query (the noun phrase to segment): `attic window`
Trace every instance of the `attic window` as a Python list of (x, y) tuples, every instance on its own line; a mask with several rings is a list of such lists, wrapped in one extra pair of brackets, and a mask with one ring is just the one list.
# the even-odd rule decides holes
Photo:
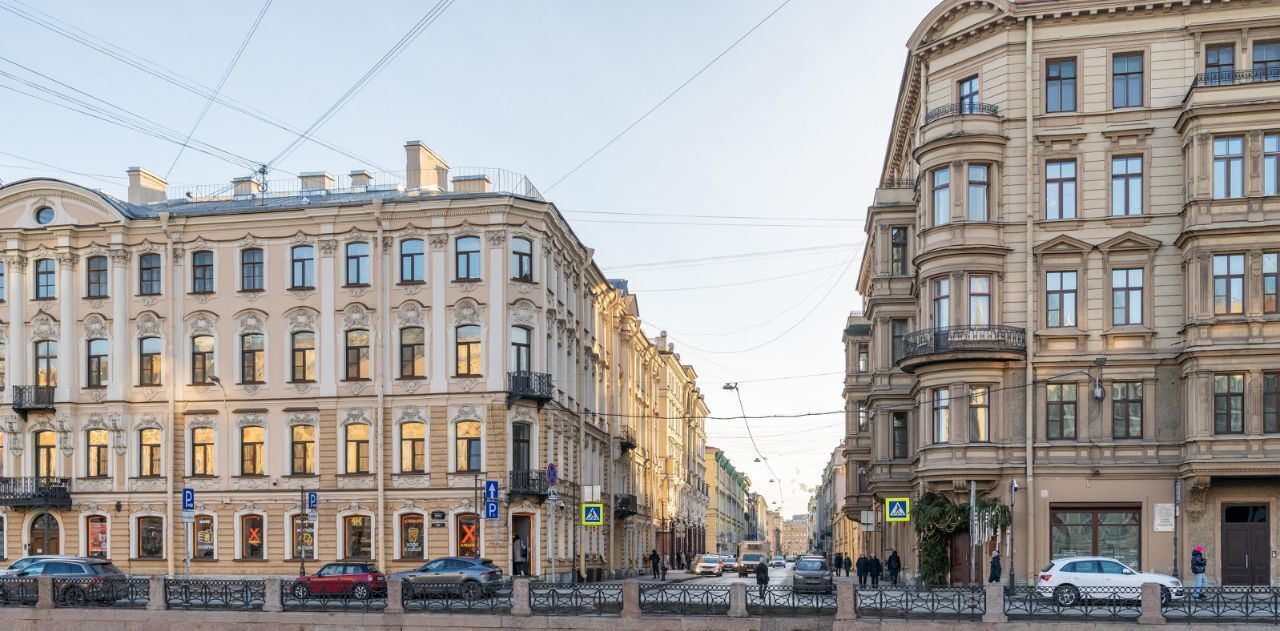
[(54, 220), (55, 214), (54, 210), (49, 207), (41, 207), (35, 211), (35, 219), (38, 224), (43, 225), (49, 224)]

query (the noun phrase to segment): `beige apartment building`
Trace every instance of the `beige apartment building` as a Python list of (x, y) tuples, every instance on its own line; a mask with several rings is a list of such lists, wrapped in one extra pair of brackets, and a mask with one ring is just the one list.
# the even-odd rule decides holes
[(796, 556), (810, 552), (811, 525), (808, 515), (800, 514), (793, 517), (783, 522), (781, 527), (782, 553), (787, 556)]
[(1191, 548), (1205, 546), (1211, 581), (1266, 585), (1280, 578), (1280, 561), (1270, 552), (1280, 539), (1280, 303), (1277, 299), (1277, 258), (1280, 254), (1280, 3), (1272, 1), (1184, 2), (948, 0), (940, 3), (912, 33), (878, 189), (866, 220), (867, 244), (858, 281), (864, 312), (847, 323), (848, 513), (857, 520), (867, 510), (875, 523), (870, 550), (899, 549), (907, 576), (919, 574), (917, 544), (911, 522), (886, 522), (884, 499), (938, 494), (960, 505), (974, 499), (1012, 506), (1012, 529), (958, 527), (949, 539), (951, 582), (968, 582), (969, 557), (999, 546), (1020, 583), (1054, 557), (1103, 554), (1148, 571), (1188, 573)]
[[(54, 552), (107, 557), (129, 573), (175, 573), (189, 557), (193, 574), (287, 574), (301, 562), (372, 558), (384, 571), (402, 570), (443, 555), (485, 556), (510, 572), (513, 536), (527, 542), (531, 574), (598, 577), (634, 572), (655, 535), (650, 522), (633, 523), (636, 503), (653, 503), (662, 468), (635, 470), (625, 447), (655, 454), (666, 446), (658, 423), (660, 386), (680, 393), (686, 432), (701, 432), (705, 411), (692, 368), (662, 362), (673, 350), (643, 336), (635, 300), (623, 281), (608, 281), (558, 211), (523, 176), (496, 169), (452, 169), (421, 142), (411, 141), (402, 178), (356, 171), (339, 179), (319, 172), (264, 187), (250, 177), (206, 189), (166, 188), (164, 180), (140, 168), (130, 168), (128, 202), (59, 179), (35, 178), (0, 186), (3, 404), (0, 420), (0, 558)], [(579, 504), (599, 500), (605, 507), (604, 526), (581, 526)], [(485, 515), (486, 481), (497, 482), (498, 515)], [(194, 511), (182, 514), (182, 489), (194, 492)], [(317, 492), (315, 515), (308, 515), (306, 492)], [(547, 464), (558, 466), (558, 482), (549, 486)]]
[(748, 512), (747, 497), (750, 491), (750, 481), (746, 475), (736, 469), (724, 452), (708, 444), (705, 448), (705, 475), (710, 501), (707, 509), (704, 552), (725, 555), (736, 555), (739, 542), (748, 538), (747, 520)]

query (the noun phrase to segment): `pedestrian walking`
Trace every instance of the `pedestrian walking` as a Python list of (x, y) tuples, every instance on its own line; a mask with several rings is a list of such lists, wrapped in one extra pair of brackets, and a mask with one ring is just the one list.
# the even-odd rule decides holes
[(517, 576), (528, 576), (527, 559), (528, 547), (518, 534), (513, 536), (512, 548), (513, 570), (513, 574)]
[(667, 575), (669, 564), (669, 559), (668, 555), (664, 554), (661, 560), (661, 580), (665, 581), (667, 579)]
[(655, 549), (651, 549), (651, 553), (649, 556), (649, 561), (653, 579), (655, 580), (659, 579), (661, 558)]
[(1001, 562), (1001, 556), (999, 550), (997, 549), (992, 551), (988, 581), (988, 583), (1000, 583), (1002, 571)]
[(1203, 554), (1204, 550), (1203, 546), (1196, 546), (1191, 557), (1191, 568), (1194, 578), (1194, 585), (1193, 594), (1195, 598), (1200, 599), (1205, 598), (1203, 593), (1207, 582), (1206, 572), (1207, 566), (1207, 560)]
[(886, 562), (885, 566), (888, 572), (889, 580), (892, 585), (897, 586), (899, 574), (901, 569), (901, 560), (896, 550), (892, 548), (891, 553)]
[[(850, 573), (853, 563), (852, 559), (850, 555), (846, 555), (843, 560), (843, 566), (844, 572), (846, 577), (850, 577)], [(838, 575), (840, 568), (836, 568), (836, 574)]]
[(869, 572), (869, 562), (864, 552), (864, 554), (859, 555), (855, 565), (856, 573), (860, 587), (865, 587), (867, 584), (867, 580)]
[(769, 582), (769, 567), (763, 558), (755, 567), (755, 576), (758, 588), (759, 597), (763, 601), (766, 596), (766, 589)]
[(842, 553), (837, 552), (834, 556), (834, 559), (832, 563), (833, 570), (835, 575), (838, 575), (840, 571), (843, 566), (843, 559), (844, 557)]
[(878, 587), (879, 580), (882, 570), (882, 563), (873, 552), (868, 562), (869, 575), (872, 588)]

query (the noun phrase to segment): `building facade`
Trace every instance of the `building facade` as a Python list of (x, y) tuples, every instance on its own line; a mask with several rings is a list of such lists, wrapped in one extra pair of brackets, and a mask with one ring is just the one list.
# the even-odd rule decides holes
[(726, 555), (736, 555), (739, 542), (747, 538), (747, 499), (750, 487), (749, 479), (734, 467), (724, 452), (708, 444), (705, 448), (706, 479), (710, 503), (707, 510), (705, 552)]
[(782, 554), (790, 557), (807, 553), (810, 549), (811, 524), (808, 515), (804, 514), (794, 515), (783, 523), (781, 528)]
[(1075, 0), (1032, 2), (949, 0), (939, 3), (912, 34), (879, 185), (866, 219), (867, 242), (858, 283), (865, 311), (845, 328), (849, 367), (846, 387), (851, 517), (871, 509), (877, 521), (873, 549), (898, 549), (908, 576), (918, 572), (918, 549), (910, 523), (885, 523), (882, 506), (892, 496), (1011, 507), (1012, 528), (995, 527), (999, 520), (979, 520), (977, 534), (960, 527), (950, 535), (950, 581), (967, 583), (970, 558), (999, 546), (1020, 583), (1052, 558), (1080, 554), (1108, 555), (1145, 570), (1183, 574), (1191, 547), (1205, 546), (1210, 580), (1226, 584), (1268, 584), (1280, 577), (1280, 561), (1265, 551), (1280, 537), (1280, 404), (1280, 310), (1276, 290), (1280, 227), (1280, 20), (1275, 2), (1146, 3)]
[[(513, 536), (526, 541), (532, 574), (604, 576), (636, 569), (629, 552), (655, 537), (650, 525), (632, 526), (623, 505), (630, 490), (648, 485), (648, 476), (630, 468), (623, 445), (635, 428), (655, 426), (658, 409), (636, 393), (657, 392), (659, 353), (640, 331), (634, 296), (608, 282), (558, 211), (525, 178), (502, 170), (452, 169), (420, 142), (407, 143), (403, 184), (357, 170), (341, 180), (319, 172), (264, 187), (247, 177), (219, 190), (166, 189), (164, 181), (140, 168), (131, 168), (128, 202), (60, 180), (37, 178), (0, 186), (0, 237), (3, 241), (4, 414), (0, 416), (0, 557), (54, 552), (106, 557), (129, 573), (172, 573), (189, 558), (192, 573), (243, 574), (293, 573), (301, 560), (373, 559), (390, 572), (443, 555), (488, 556), (509, 572)], [(601, 527), (581, 527), (577, 505), (598, 498), (611, 518)], [(498, 515), (485, 516), (485, 481), (498, 482)], [(680, 388), (690, 403), (701, 401), (689, 369)], [(548, 463), (558, 466), (557, 501), (549, 501)], [(689, 405), (686, 425), (700, 425), (706, 406)], [(183, 521), (182, 489), (194, 492), (194, 507)], [(306, 492), (319, 497), (313, 520), (306, 509)]]

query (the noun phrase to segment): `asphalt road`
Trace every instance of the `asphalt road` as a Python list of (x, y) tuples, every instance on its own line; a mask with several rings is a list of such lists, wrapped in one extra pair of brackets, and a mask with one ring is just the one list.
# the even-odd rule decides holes
[[(737, 573), (726, 572), (723, 576), (719, 577), (710, 576), (694, 578), (686, 583), (691, 584), (723, 584), (744, 583), (750, 585), (756, 585), (756, 578), (753, 574), (740, 578)], [(793, 573), (793, 563), (787, 563), (785, 568), (770, 568), (769, 577), (769, 585), (790, 585)], [(669, 572), (668, 577), (672, 578), (673, 574)], [(681, 576), (689, 576), (685, 572)]]

